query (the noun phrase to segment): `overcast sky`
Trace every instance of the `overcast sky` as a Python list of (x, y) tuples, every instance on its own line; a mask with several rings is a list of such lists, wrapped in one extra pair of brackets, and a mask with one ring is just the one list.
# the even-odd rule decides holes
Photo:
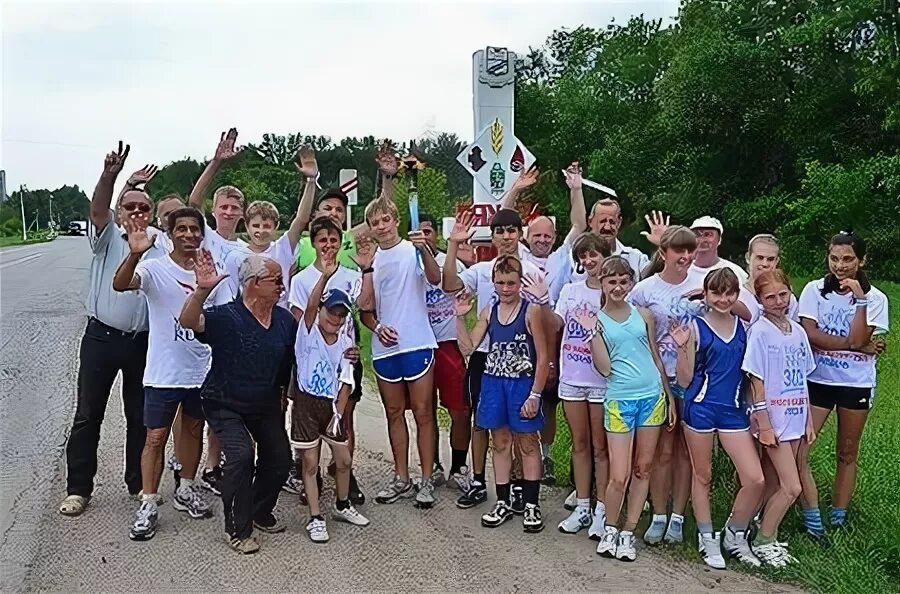
[(0, 167), (6, 170), (9, 193), (23, 183), (33, 189), (76, 183), (90, 192), (100, 172), (104, 155), (121, 138), (132, 145), (126, 173), (149, 162), (161, 165), (186, 156), (201, 159), (212, 154), (221, 129), (237, 126), (240, 144), (258, 141), (264, 132), (319, 134), (333, 137), (373, 135), (401, 140), (418, 137), (430, 129), (455, 132), (467, 140), (473, 137), (471, 103), (471, 53), (491, 44), (522, 52), (542, 44), (555, 27), (600, 26), (641, 13), (657, 19), (676, 15), (678, 0), (600, 0), (590, 3), (507, 3), (482, 1), (450, 3), (196, 3), (192, 4), (134, 3), (2, 3), (2, 143)]

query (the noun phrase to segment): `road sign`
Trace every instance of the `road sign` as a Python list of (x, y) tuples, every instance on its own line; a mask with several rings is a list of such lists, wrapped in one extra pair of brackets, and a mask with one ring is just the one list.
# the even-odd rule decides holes
[(339, 182), (341, 191), (345, 193), (348, 197), (348, 205), (354, 206), (357, 205), (359, 180), (356, 169), (341, 169), (339, 172)]
[(499, 204), (500, 199), (511, 187), (517, 177), (535, 162), (535, 157), (513, 134), (509, 126), (498, 117), (482, 130), (473, 143), (466, 147), (457, 157), (458, 162), (473, 176), (484, 192), (475, 194), (475, 203)]

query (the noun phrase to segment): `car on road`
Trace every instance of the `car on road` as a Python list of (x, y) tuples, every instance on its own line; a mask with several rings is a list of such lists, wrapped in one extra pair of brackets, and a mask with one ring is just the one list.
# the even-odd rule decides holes
[(87, 221), (71, 221), (68, 225), (67, 229), (66, 234), (72, 236), (77, 236), (86, 235), (88, 229), (87, 225)]

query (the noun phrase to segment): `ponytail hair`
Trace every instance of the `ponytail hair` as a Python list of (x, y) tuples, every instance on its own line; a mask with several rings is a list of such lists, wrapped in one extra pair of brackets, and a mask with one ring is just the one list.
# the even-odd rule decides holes
[[(828, 253), (833, 246), (850, 246), (857, 258), (861, 261), (866, 257), (866, 242), (859, 234), (851, 230), (842, 231), (832, 237), (828, 245)], [(823, 287), (821, 291), (822, 297), (826, 297), (830, 292), (836, 292), (840, 290), (840, 282), (835, 275), (830, 272), (827, 267), (827, 255), (826, 257), (826, 268), (827, 272), (824, 278)], [(859, 282), (860, 286), (864, 293), (868, 293), (871, 288), (871, 284), (866, 273), (862, 268), (858, 268), (854, 278)]]

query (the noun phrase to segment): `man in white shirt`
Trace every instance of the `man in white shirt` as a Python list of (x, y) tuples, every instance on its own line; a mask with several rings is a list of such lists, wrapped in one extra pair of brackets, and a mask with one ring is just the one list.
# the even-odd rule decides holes
[(207, 346), (197, 341), (192, 331), (183, 327), (179, 321), (183, 304), (197, 286), (193, 265), (203, 238), (203, 216), (198, 210), (186, 206), (169, 214), (169, 233), (174, 249), (168, 256), (141, 262), (142, 256), (153, 247), (156, 239), (148, 235), (145, 220), (138, 218), (125, 220), (130, 251), (113, 278), (113, 288), (117, 291), (139, 291), (147, 297), (150, 333), (146, 368), (144, 374), (144, 421), (147, 431), (141, 461), (143, 490), (142, 501), (129, 535), (132, 540), (149, 540), (155, 535), (158, 518), (158, 492), (165, 445), (179, 405), (182, 411), (178, 458), (183, 465), (184, 475), (173, 499), (175, 509), (186, 512), (193, 518), (209, 517), (212, 513), (193, 483), (202, 450), (202, 429), (204, 418), (200, 396), (200, 390), (210, 365), (210, 352)]
[(693, 262), (688, 272), (688, 278), (692, 280), (692, 284), (702, 287), (703, 281), (708, 273), (719, 268), (728, 267), (735, 272), (742, 286), (747, 282), (748, 274), (740, 266), (723, 258), (719, 258), (718, 251), (724, 227), (718, 219), (710, 216), (703, 216), (694, 220), (690, 227), (696, 235), (698, 241)]

